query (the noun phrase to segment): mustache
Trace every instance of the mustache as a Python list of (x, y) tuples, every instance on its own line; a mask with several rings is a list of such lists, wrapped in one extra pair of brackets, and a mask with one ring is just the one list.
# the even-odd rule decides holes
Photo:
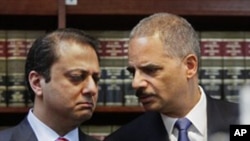
[(149, 95), (153, 95), (153, 93), (146, 92), (142, 89), (138, 89), (138, 91), (137, 89), (135, 95), (139, 98), (143, 96)]

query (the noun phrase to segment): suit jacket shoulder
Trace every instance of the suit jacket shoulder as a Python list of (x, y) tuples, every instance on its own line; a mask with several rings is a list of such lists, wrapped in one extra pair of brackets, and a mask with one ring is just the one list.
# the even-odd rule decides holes
[(18, 124), (18, 125), (4, 130), (0, 132), (0, 141), (37, 141), (37, 139), (31, 127), (28, 122), (27, 118), (26, 118), (22, 121)]
[(0, 131), (0, 141), (10, 141), (11, 135), (12, 137), (12, 132), (13, 128), (10, 128)]
[(229, 134), (230, 125), (233, 124), (238, 124), (239, 122), (239, 105), (235, 103), (227, 102), (228, 101), (214, 99), (208, 96), (207, 97), (207, 120), (208, 132), (208, 136), (210, 136), (216, 133), (220, 132), (224, 133)]
[[(17, 126), (0, 131), (0, 141), (38, 141), (35, 134), (32, 129), (26, 117), (24, 120), (20, 122)], [(79, 141), (98, 141), (98, 140), (84, 133), (79, 129)]]
[(116, 131), (111, 134), (107, 137), (106, 136), (105, 141), (167, 141), (169, 140), (167, 134), (167, 132), (164, 126), (163, 122), (159, 113), (153, 112), (147, 112), (142, 115), (131, 122), (123, 126)]

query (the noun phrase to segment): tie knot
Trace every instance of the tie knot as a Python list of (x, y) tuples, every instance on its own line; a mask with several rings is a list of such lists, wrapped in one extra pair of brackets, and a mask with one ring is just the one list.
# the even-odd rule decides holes
[(56, 141), (70, 141), (68, 139), (61, 137), (60, 137), (55, 140)]
[(186, 130), (190, 127), (191, 123), (187, 118), (181, 118), (177, 120), (175, 124), (176, 128), (179, 130)]

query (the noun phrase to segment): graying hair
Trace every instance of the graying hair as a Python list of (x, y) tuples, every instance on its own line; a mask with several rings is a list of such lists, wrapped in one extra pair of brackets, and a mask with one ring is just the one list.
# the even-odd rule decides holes
[(166, 48), (167, 55), (171, 57), (178, 57), (181, 59), (187, 55), (190, 54), (195, 54), (199, 61), (200, 55), (200, 48), (198, 36), (194, 29), (193, 28), (188, 21), (183, 18), (176, 15), (171, 14), (167, 13), (157, 13), (152, 15), (141, 20), (132, 30), (130, 34), (130, 40), (136, 37), (141, 37), (152, 36), (156, 34), (158, 34), (161, 41), (162, 41)]

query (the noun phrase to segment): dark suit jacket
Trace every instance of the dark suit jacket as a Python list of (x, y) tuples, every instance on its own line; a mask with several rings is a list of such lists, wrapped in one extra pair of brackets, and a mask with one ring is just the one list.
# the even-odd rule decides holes
[[(160, 114), (156, 112), (146, 112), (146, 113), (124, 126), (108, 136), (105, 140), (106, 141), (169, 141), (169, 136), (166, 130), (162, 120)], [(208, 137), (218, 132), (222, 132), (228, 134), (229, 134), (229, 130), (230, 124), (238, 124), (238, 105), (224, 101), (217, 100), (207, 96), (207, 115)]]
[[(25, 119), (16, 126), (11, 128), (6, 129), (2, 131), (0, 131), (0, 141), (38, 141), (26, 117)], [(84, 134), (79, 128), (79, 141), (99, 141), (93, 138), (88, 135)]]

